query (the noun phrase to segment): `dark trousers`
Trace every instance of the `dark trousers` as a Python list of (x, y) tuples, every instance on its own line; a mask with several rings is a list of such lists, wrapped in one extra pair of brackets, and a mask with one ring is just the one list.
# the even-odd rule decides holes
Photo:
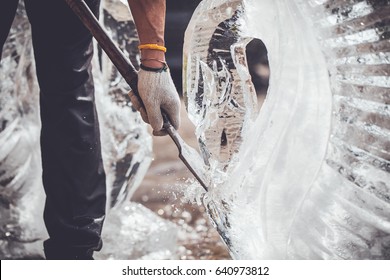
[[(40, 104), (42, 125), (41, 142), (43, 173), (43, 181), (46, 197), (44, 220), (50, 237), (44, 244), (46, 259), (91, 259), (93, 251), (101, 249), (101, 233), (105, 212), (106, 193), (105, 184), (105, 175), (102, 162), (99, 130), (94, 98), (94, 87), (91, 73), (92, 37), (79, 20), (67, 6), (64, 0), (24, 0), (27, 13), (31, 26), (37, 76), (40, 88)], [(2, 48), (15, 14), (18, 0), (7, 0), (1, 2), (0, 13), (0, 51)], [(98, 14), (99, 0), (86, 0), (94, 13)]]

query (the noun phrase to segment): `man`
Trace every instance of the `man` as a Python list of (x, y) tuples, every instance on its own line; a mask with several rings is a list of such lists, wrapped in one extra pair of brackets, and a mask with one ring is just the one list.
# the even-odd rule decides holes
[[(91, 71), (91, 61), (93, 52), (91, 35), (63, 0), (24, 0), (27, 13), (31, 25), (36, 69), (40, 91), (40, 104), (42, 125), (41, 138), (43, 181), (46, 197), (44, 218), (49, 237), (44, 243), (44, 250), (47, 259), (92, 259), (93, 252), (101, 249), (101, 232), (104, 219), (106, 198), (105, 177), (101, 156), (100, 137), (94, 98), (94, 89)], [(142, 118), (152, 126), (155, 135), (164, 135), (161, 111), (165, 111), (174, 127), (178, 128), (180, 101), (165, 62), (164, 34), (165, 12), (165, 0), (128, 0), (139, 33), (141, 54), (141, 67), (138, 84), (141, 101), (133, 96), (132, 100), (136, 108), (141, 112)], [(7, 37), (19, 0), (5, 0), (0, 11), (0, 52)], [(99, 0), (85, 0), (96, 16), (99, 10)]]

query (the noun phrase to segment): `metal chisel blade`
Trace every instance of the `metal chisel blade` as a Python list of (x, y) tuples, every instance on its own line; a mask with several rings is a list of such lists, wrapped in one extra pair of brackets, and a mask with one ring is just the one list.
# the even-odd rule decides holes
[(211, 179), (207, 176), (208, 172), (203, 160), (197, 151), (186, 143), (172, 126), (169, 122), (164, 123), (164, 127), (167, 132), (176, 145), (178, 149), (179, 153), (179, 157), (186, 166), (199, 182), (206, 192), (208, 191), (208, 187), (210, 183)]

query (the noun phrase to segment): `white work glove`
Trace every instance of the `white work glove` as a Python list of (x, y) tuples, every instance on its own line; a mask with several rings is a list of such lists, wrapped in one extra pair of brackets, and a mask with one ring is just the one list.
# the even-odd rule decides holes
[(138, 73), (138, 90), (142, 103), (140, 101), (137, 96), (130, 92), (129, 95), (133, 105), (141, 114), (143, 120), (151, 125), (153, 129), (153, 133), (156, 137), (168, 134), (163, 130), (163, 122), (162, 111), (164, 111), (174, 128), (178, 129), (180, 122), (180, 99), (171, 77), (169, 70), (166, 66), (166, 69), (159, 72), (148, 71), (141, 69)]

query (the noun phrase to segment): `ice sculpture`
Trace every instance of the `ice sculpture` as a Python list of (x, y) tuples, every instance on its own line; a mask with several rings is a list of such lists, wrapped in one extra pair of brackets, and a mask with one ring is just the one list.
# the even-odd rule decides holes
[[(184, 57), (186, 66), (184, 74), (188, 111), (197, 129), (197, 135), (205, 160), (210, 166), (216, 181), (205, 198), (206, 207), (211, 200), (216, 209), (208, 208), (230, 249), (233, 257), (247, 259), (390, 259), (390, 130), (389, 25), (390, 1), (333, 0), (204, 0), (197, 8), (186, 31)], [(248, 75), (246, 58), (242, 50), (253, 37), (262, 40), (267, 48), (271, 73), (270, 85), (265, 103), (257, 116), (253, 86)], [(217, 219), (221, 212), (225, 218)]]
[[(105, 127), (100, 130), (107, 132), (102, 134), (102, 145), (105, 168), (107, 175), (107, 184), (111, 187), (109, 203), (108, 207), (113, 207), (117, 204), (129, 198), (139, 185), (145, 174), (151, 162), (151, 149), (152, 139), (148, 132), (145, 124), (140, 117), (138, 112), (132, 108), (131, 104), (126, 94), (129, 90), (129, 86), (104, 53), (97, 51), (98, 55), (95, 60), (94, 75), (97, 86), (97, 107), (101, 125)], [(102, 20), (105, 27), (111, 38), (116, 41), (125, 54), (129, 56), (134, 65), (138, 65), (138, 37), (130, 13), (123, 3), (117, 9), (113, 9), (114, 6), (108, 2), (103, 6), (107, 8), (102, 11)], [(125, 18), (124, 12), (127, 12), (127, 18)], [(122, 10), (120, 17), (117, 15)]]
[(1, 199), (0, 208), (0, 259), (13, 258), (41, 258), (42, 246), (41, 242), (46, 236), (42, 219), (36, 219), (37, 215), (42, 218), (43, 206), (43, 191), (41, 179), (41, 159), (39, 146), (40, 124), (38, 109), (38, 90), (35, 78), (35, 66), (33, 62), (30, 37), (24, 35), (29, 28), (29, 24), (23, 9), (18, 9), (17, 15), (9, 37), (4, 47), (0, 69), (0, 120), (1, 124), (0, 131), (0, 195)]
[[(238, 150), (241, 143), (241, 133), (245, 119), (254, 119), (257, 115), (257, 102), (255, 89), (251, 83), (251, 77), (246, 67), (245, 48), (252, 38), (243, 38), (239, 32), (239, 22), (242, 15), (241, 1), (216, 1), (212, 2), (203, 1), (195, 12), (187, 29), (185, 45), (184, 63), (187, 75), (186, 80), (187, 84), (184, 88), (187, 99), (189, 116), (196, 125), (198, 138), (205, 161), (213, 168), (224, 170), (231, 164), (232, 157)], [(219, 6), (219, 10), (213, 9), (214, 5)]]
[[(0, 208), (0, 259), (31, 258), (43, 258), (42, 242), (46, 237), (42, 216), (44, 200), (41, 178), (41, 168), (39, 143), (40, 123), (38, 108), (38, 88), (36, 80), (28, 21), (22, 3), (20, 3), (9, 37), (4, 47), (0, 68), (0, 195), (1, 199)], [(107, 177), (109, 209), (115, 207), (112, 213), (115, 217), (128, 206), (123, 203), (139, 185), (151, 161), (151, 138), (139, 116), (126, 100), (127, 87), (117, 72), (106, 59), (103, 54), (94, 60), (95, 66), (96, 98), (102, 133), (103, 156)], [(129, 17), (116, 20), (109, 12), (104, 12), (103, 18), (106, 26), (120, 43), (130, 57), (136, 62), (135, 33), (132, 29), (134, 25)], [(111, 219), (109, 210), (106, 229), (112, 232), (127, 223), (127, 217)], [(111, 252), (111, 256), (122, 249), (120, 244), (107, 240), (105, 252)], [(130, 232), (117, 232), (117, 238), (126, 238), (122, 235)]]

